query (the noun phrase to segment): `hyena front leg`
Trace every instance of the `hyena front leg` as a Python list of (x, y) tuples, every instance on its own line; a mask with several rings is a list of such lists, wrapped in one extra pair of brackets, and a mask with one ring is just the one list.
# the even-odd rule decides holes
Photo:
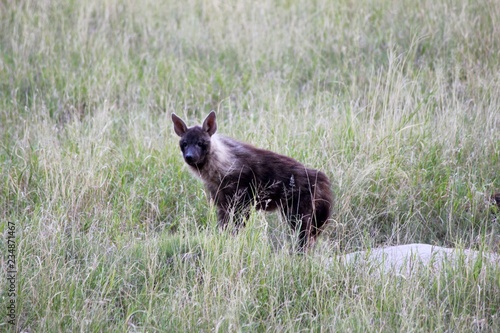
[(218, 205), (217, 210), (218, 222), (218, 226), (220, 230), (226, 230), (231, 221), (234, 226), (233, 232), (236, 233), (242, 228), (245, 227), (245, 221), (249, 218), (250, 210), (248, 205), (240, 204), (236, 205), (235, 204), (231, 205)]
[(228, 225), (230, 220), (230, 216), (226, 208), (219, 206), (217, 208), (218, 226), (220, 230), (224, 230), (226, 229)]
[(217, 211), (217, 222), (219, 230), (222, 231), (226, 230), (230, 222), (231, 218), (230, 209), (228, 200), (228, 196), (223, 193), (218, 191), (210, 191), (211, 197), (216, 205)]

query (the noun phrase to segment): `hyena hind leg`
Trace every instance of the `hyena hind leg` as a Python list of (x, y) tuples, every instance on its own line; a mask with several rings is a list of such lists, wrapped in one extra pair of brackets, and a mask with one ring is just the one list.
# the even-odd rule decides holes
[(283, 214), (283, 218), (286, 220), (289, 225), (292, 232), (292, 237), (295, 241), (295, 245), (293, 246), (293, 250), (300, 254), (306, 253), (307, 249), (311, 247), (311, 220), (310, 215), (301, 215), (297, 214), (291, 215), (287, 215)]
[(327, 224), (330, 216), (330, 203), (322, 201), (318, 201), (316, 204), (313, 221), (312, 222), (311, 233), (311, 237), (314, 241), (323, 230), (325, 225)]
[(315, 210), (311, 213), (308, 209), (307, 213), (293, 217), (288, 221), (297, 234), (297, 249), (299, 253), (303, 253), (314, 246), (316, 240), (322, 231), (324, 226), (327, 222), (330, 214), (330, 209), (328, 203), (316, 204)]
[(310, 248), (311, 248), (314, 243), (315, 238), (313, 235), (312, 229), (314, 228), (311, 222), (312, 222), (311, 215), (303, 215), (299, 222), (298, 231), (297, 249), (299, 253), (304, 253)]

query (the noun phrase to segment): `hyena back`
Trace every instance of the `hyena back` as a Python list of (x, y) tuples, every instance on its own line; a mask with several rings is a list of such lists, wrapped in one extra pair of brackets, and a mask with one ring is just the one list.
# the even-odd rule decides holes
[(224, 230), (232, 219), (237, 228), (242, 227), (249, 215), (251, 207), (267, 211), (278, 209), (294, 231), (298, 233), (299, 251), (303, 251), (311, 246), (329, 219), (332, 202), (331, 185), (326, 175), (320, 171), (307, 168), (296, 160), (267, 150), (260, 149), (233, 139), (215, 134), (217, 127), (215, 112), (212, 111), (206, 118), (201, 126), (187, 127), (183, 120), (172, 113), (175, 133), (180, 136), (180, 147), (185, 161), (191, 170), (202, 179), (217, 208), (218, 224)]

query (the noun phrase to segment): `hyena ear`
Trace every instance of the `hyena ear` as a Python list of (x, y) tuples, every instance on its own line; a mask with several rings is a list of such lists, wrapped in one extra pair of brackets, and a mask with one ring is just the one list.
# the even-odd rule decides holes
[(182, 137), (187, 130), (188, 128), (184, 122), (183, 120), (173, 113), (172, 114), (172, 120), (174, 124), (174, 130), (177, 135), (181, 137)]
[(206, 131), (211, 136), (216, 132), (217, 128), (216, 119), (216, 115), (214, 111), (211, 111), (204, 121), (202, 127), (202, 129)]

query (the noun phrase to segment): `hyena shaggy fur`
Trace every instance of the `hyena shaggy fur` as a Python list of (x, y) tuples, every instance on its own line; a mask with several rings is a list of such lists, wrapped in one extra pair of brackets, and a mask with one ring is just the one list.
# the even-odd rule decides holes
[(172, 116), (175, 132), (180, 138), (180, 147), (185, 161), (191, 170), (202, 179), (217, 208), (218, 226), (224, 230), (232, 220), (236, 229), (243, 227), (252, 206), (259, 210), (271, 211), (278, 209), (291, 227), (298, 235), (298, 250), (303, 251), (312, 245), (328, 221), (332, 204), (332, 194), (329, 179), (323, 172), (308, 168), (294, 159), (216, 134), (217, 126), (215, 112), (212, 111), (206, 118), (201, 126), (187, 127), (184, 121), (173, 113)]

